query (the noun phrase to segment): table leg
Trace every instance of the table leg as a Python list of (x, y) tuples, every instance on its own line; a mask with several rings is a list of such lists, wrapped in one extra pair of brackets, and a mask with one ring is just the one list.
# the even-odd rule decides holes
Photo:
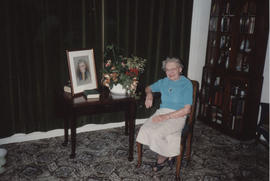
[(126, 110), (125, 113), (125, 135), (128, 136), (129, 130), (128, 132), (129, 124), (129, 119), (132, 119), (130, 118), (130, 114), (129, 110)]
[(75, 158), (76, 154), (75, 152), (76, 148), (76, 117), (75, 112), (72, 116), (72, 119), (70, 120), (71, 130), (71, 153), (70, 157), (71, 159)]
[(130, 104), (130, 108), (129, 115), (130, 115), (129, 120), (129, 125), (128, 123), (129, 127), (129, 154), (128, 159), (129, 161), (133, 161), (134, 144), (134, 136), (135, 122), (136, 106), (135, 102), (134, 102)]
[(64, 143), (63, 141), (62, 146), (67, 146), (68, 142), (68, 132), (69, 126), (68, 125), (69, 119), (66, 117), (64, 121)]

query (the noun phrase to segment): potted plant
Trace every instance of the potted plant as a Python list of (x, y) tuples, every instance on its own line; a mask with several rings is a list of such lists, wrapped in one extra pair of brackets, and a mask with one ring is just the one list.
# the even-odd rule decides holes
[(132, 55), (128, 57), (122, 55), (122, 54), (121, 50), (117, 47), (113, 45), (109, 45), (105, 47), (104, 58), (104, 67), (102, 71), (102, 84), (110, 89), (111, 93), (114, 94), (123, 95), (128, 94), (134, 97), (136, 90), (139, 79), (139, 77), (144, 71), (145, 66), (146, 62), (146, 59), (136, 56)]

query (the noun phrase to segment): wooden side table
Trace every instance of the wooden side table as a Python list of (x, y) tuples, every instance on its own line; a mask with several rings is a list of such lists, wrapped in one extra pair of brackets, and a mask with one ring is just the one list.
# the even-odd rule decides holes
[(68, 129), (71, 128), (71, 151), (70, 158), (75, 158), (76, 142), (76, 121), (77, 117), (84, 115), (89, 115), (108, 112), (114, 112), (125, 111), (125, 135), (129, 135), (129, 151), (128, 160), (131, 161), (133, 160), (134, 140), (135, 119), (136, 113), (136, 102), (134, 98), (130, 97), (118, 98), (113, 98), (107, 91), (102, 91), (99, 99), (86, 99), (81, 95), (73, 97), (68, 93), (62, 93), (62, 116), (64, 116), (64, 141), (63, 146), (66, 146), (68, 142)]

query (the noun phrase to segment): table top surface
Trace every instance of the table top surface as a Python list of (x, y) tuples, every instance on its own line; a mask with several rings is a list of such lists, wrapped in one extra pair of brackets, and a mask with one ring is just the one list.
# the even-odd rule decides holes
[(81, 94), (79, 94), (74, 96), (73, 97), (71, 93), (63, 92), (63, 97), (65, 102), (71, 105), (76, 106), (91, 105), (106, 104), (119, 103), (128, 102), (132, 102), (136, 100), (134, 98), (130, 96), (126, 96), (112, 95), (110, 92), (106, 91), (100, 91), (100, 97), (98, 98), (87, 98)]

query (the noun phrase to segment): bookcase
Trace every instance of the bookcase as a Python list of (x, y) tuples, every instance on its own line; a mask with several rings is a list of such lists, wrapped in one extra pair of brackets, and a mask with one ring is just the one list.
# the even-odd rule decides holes
[(269, 0), (263, 0), (257, 1), (255, 0), (212, 0), (209, 24), (209, 28), (205, 64), (203, 70), (198, 118), (205, 123), (215, 128), (228, 135), (241, 140), (248, 140), (255, 138), (259, 107), (263, 78), (263, 73), (267, 44), (269, 29)]

